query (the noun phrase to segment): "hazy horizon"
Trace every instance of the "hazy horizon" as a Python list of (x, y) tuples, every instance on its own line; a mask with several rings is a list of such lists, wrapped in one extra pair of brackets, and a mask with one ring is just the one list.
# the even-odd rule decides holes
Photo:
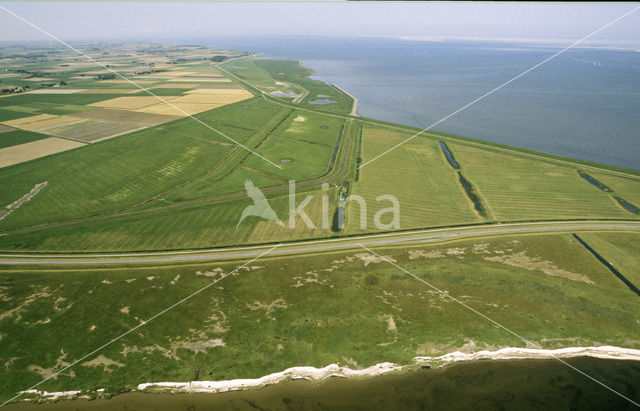
[[(2, 2), (1, 5), (42, 29), (66, 41), (185, 41), (198, 38), (253, 36), (296, 36), (375, 37), (433, 41), (446, 40), (472, 40), (569, 44), (583, 37), (633, 9), (637, 4), (571, 3), (505, 3), (368, 3), (325, 2), (313, 3), (241, 3), (211, 2), (189, 3), (152, 2), (116, 3), (92, 2)], [(586, 41), (583, 45), (640, 49), (640, 11), (617, 22)], [(49, 40), (44, 34), (3, 10), (0, 10), (0, 41), (9, 42)]]

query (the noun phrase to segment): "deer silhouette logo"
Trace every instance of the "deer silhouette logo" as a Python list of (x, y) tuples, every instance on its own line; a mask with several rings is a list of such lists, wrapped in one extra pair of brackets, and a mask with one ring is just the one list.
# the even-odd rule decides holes
[(251, 180), (247, 179), (245, 182), (245, 189), (248, 196), (253, 200), (254, 204), (247, 206), (243, 211), (240, 219), (236, 227), (236, 230), (244, 219), (250, 216), (256, 216), (276, 223), (284, 227), (284, 225), (270, 205), (261, 190), (253, 184)]

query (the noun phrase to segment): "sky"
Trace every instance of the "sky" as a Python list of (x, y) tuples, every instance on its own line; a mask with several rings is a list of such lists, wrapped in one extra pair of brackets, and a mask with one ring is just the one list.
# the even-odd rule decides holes
[[(636, 7), (639, 3), (552, 3), (452, 3), (294, 2), (251, 2), (247, 3), (209, 2), (180, 3), (162, 2), (22, 2), (7, 1), (0, 4), (34, 24), (66, 41), (99, 40), (177, 41), (199, 38), (294, 35), (388, 37), (431, 40), (452, 39), (482, 39), (557, 42), (573, 41), (583, 37)], [(589, 44), (640, 49), (640, 9), (594, 36)], [(34, 41), (47, 39), (44, 35), (0, 8), (0, 41)]]

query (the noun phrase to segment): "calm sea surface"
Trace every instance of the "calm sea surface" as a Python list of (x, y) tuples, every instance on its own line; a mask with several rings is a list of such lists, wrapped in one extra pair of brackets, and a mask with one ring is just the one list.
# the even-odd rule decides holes
[[(516, 80), (483, 100), (436, 126), (435, 130), (536, 150), (640, 170), (640, 52), (596, 49), (572, 49)], [(305, 65), (315, 70), (317, 79), (341, 86), (359, 98), (359, 115), (420, 127), (428, 126), (554, 54), (562, 47), (524, 46), (520, 44), (462, 42), (429, 42), (386, 39), (355, 39), (300, 37), (260, 38), (209, 39), (208, 43), (216, 46), (262, 52), (266, 57), (302, 60)]]

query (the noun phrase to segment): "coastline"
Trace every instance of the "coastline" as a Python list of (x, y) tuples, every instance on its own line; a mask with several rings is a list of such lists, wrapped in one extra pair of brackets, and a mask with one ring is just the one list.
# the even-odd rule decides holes
[(640, 361), (640, 349), (636, 349), (608, 346), (596, 347), (571, 347), (556, 349), (537, 349), (508, 347), (492, 351), (484, 350), (471, 353), (465, 353), (457, 351), (434, 357), (424, 356), (414, 357), (412, 364), (402, 365), (386, 362), (380, 363), (364, 369), (353, 369), (332, 364), (322, 368), (317, 368), (308, 366), (292, 367), (285, 370), (254, 379), (240, 379), (219, 381), (163, 382), (138, 384), (137, 391), (157, 392), (168, 391), (174, 393), (218, 393), (253, 388), (258, 388), (291, 380), (302, 379), (310, 381), (321, 382), (331, 377), (350, 378), (368, 378), (390, 373), (405, 371), (416, 367), (427, 366), (431, 368), (439, 368), (453, 363), (486, 360), (551, 359), (581, 357), (593, 357), (603, 359), (610, 359), (636, 361)]
[(350, 115), (357, 116), (359, 116), (357, 112), (358, 104), (358, 99), (353, 95), (338, 85), (332, 83), (331, 85), (340, 91), (352, 98), (354, 102), (352, 108)]
[[(138, 384), (132, 392), (167, 393), (219, 393), (259, 388), (288, 381), (301, 379), (320, 383), (332, 377), (362, 379), (406, 371), (421, 367), (430, 368), (439, 368), (450, 364), (462, 362), (473, 362), (481, 360), (520, 360), (543, 359), (562, 359), (578, 357), (589, 357), (613, 360), (640, 361), (640, 349), (625, 348), (612, 346), (598, 346), (596, 347), (571, 347), (555, 349), (539, 349), (508, 347), (493, 351), (485, 350), (468, 353), (457, 351), (438, 356), (414, 356), (412, 363), (404, 365), (387, 362), (380, 363), (363, 369), (354, 369), (336, 364), (330, 364), (321, 368), (309, 366), (299, 366), (253, 379), (239, 379), (215, 381), (161, 382), (150, 382)], [(31, 401), (35, 398), (46, 401), (53, 401), (89, 397), (88, 392), (74, 391), (49, 392), (34, 390), (22, 392), (30, 396), (21, 401)], [(102, 395), (105, 389), (99, 389), (95, 392)]]

